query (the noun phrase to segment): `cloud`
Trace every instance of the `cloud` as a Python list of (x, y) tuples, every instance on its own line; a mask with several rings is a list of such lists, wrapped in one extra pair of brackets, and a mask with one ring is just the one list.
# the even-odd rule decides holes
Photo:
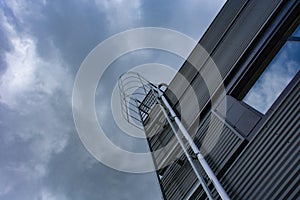
[[(4, 105), (8, 106), (9, 109), (16, 111), (15, 114), (19, 114), (19, 117), (27, 121), (34, 119), (35, 117), (41, 115), (41, 117), (37, 121), (36, 118), (33, 122), (39, 121), (41, 125), (44, 121), (55, 126), (60, 126), (60, 122), (55, 116), (55, 114), (52, 100), (56, 99), (58, 100), (60, 93), (64, 93), (64, 97), (70, 97), (72, 85), (71, 86), (72, 81), (64, 65), (59, 57), (55, 57), (51, 60), (45, 60), (39, 57), (36, 51), (36, 43), (34, 38), (15, 30), (14, 25), (9, 22), (5, 16), (1, 16), (7, 36), (11, 41), (12, 51), (6, 52), (4, 57), (6, 65), (6, 70), (0, 78), (0, 102)], [(32, 139), (38, 135), (45, 136), (44, 140), (37, 141), (33, 141), (32, 144), (36, 150), (42, 145), (41, 152), (44, 159), (48, 158), (47, 154), (51, 153), (51, 151), (58, 152), (62, 150), (66, 142), (64, 140), (56, 141), (52, 138), (48, 138), (47, 130), (45, 130), (36, 123), (37, 127), (29, 127), (21, 123), (24, 127), (23, 131), (14, 133), (22, 139), (27, 140)], [(42, 113), (38, 113), (41, 111), (46, 111)]]
[(99, 9), (105, 13), (106, 17), (111, 29), (116, 30), (130, 26), (138, 24), (139, 20), (141, 20), (141, 1), (139, 0), (133, 0), (129, 2), (125, 0), (95, 0), (95, 4), (97, 5)]
[[(69, 74), (67, 66), (58, 55), (56, 50), (52, 48), (53, 55), (51, 59), (46, 60), (38, 55), (35, 38), (25, 32), (18, 30), (17, 25), (10, 17), (2, 13), (0, 17), (2, 27), (10, 46), (10, 50), (5, 52), (2, 61), (6, 66), (0, 77), (0, 108), (4, 112), (0, 114), (0, 122), (2, 147), (0, 170), (5, 172), (0, 181), (0, 186), (2, 181), (7, 181), (7, 188), (0, 192), (3, 196), (9, 194), (13, 189), (9, 185), (13, 183), (16, 189), (25, 184), (26, 188), (48, 174), (48, 164), (53, 155), (57, 154), (63, 151), (68, 142), (69, 133), (72, 130), (70, 126), (65, 124), (68, 120), (66, 120), (65, 112), (70, 113), (70, 107), (69, 102), (71, 94), (72, 84), (72, 78)], [(19, 15), (23, 5), (14, 2), (12, 6), (12, 11)], [(13, 175), (15, 180), (10, 180)]]
[[(298, 57), (297, 52), (299, 53), (300, 48), (296, 46), (291, 47), (291, 44), (287, 43), (276, 56), (263, 73), (248, 93), (244, 99), (245, 102), (262, 113), (266, 113), (292, 79), (300, 69), (300, 61)], [(296, 54), (295, 56), (292, 54)]]
[(225, 0), (220, 1), (198, 0), (187, 1), (183, 0), (166, 0), (162, 3), (159, 1), (146, 1), (142, 1), (141, 6), (142, 24), (145, 26), (157, 26), (161, 27), (170, 28), (184, 33), (190, 36), (196, 40), (199, 40), (214, 18), (225, 2)]
[[(0, 15), (1, 26), (0, 35), (0, 62), (4, 67), (0, 69), (0, 143), (0, 191), (1, 199), (123, 199), (138, 199), (142, 197), (146, 199), (158, 199), (160, 194), (155, 174), (144, 174), (136, 175), (121, 173), (102, 165), (89, 155), (82, 145), (75, 131), (71, 111), (71, 101), (72, 83), (80, 64), (89, 52), (98, 44), (112, 34), (131, 28), (145, 26), (159, 26), (175, 29), (199, 38), (199, 30), (195, 30), (193, 19), (198, 19), (204, 8), (200, 11), (184, 1), (164, 3), (152, 1), (133, 1), (129, 2), (125, 0), (101, 1), (91, 0), (69, 1), (48, 1), (16, 0), (14, 1), (0, 1), (0, 6), (3, 11)], [(137, 140), (127, 144), (120, 144), (130, 149), (145, 146)], [(205, 27), (200, 27), (210, 15), (208, 13), (196, 26), (204, 32)], [(162, 55), (172, 67), (174, 58)], [(119, 141), (124, 143), (126, 136), (119, 137), (115, 134)], [(194, 9), (191, 19), (185, 12)], [(129, 68), (132, 63), (132, 57), (128, 61)], [(112, 136), (116, 130), (111, 128)], [(134, 57), (143, 57), (136, 53)]]
[(3, 185), (0, 190), (0, 197), (5, 195), (12, 191), (12, 186), (10, 185)]
[[(6, 16), (2, 15), (1, 19), (4, 29), (12, 47), (12, 50), (4, 53), (4, 60), (6, 64), (6, 70), (2, 76), (1, 75), (0, 90), (1, 102), (11, 107), (18, 106), (19, 103), (24, 104), (24, 102), (19, 102), (25, 93), (33, 92), (34, 93), (41, 93), (51, 95), (58, 89), (63, 89), (70, 94), (71, 82), (65, 82), (70, 78), (66, 69), (63, 65), (62, 61), (57, 55), (49, 61), (46, 61), (39, 57), (36, 51), (36, 43), (34, 39), (28, 35), (19, 33), (15, 30), (14, 25), (9, 22)], [(63, 80), (66, 85), (65, 88), (60, 86)]]
[(44, 189), (41, 191), (40, 198), (36, 198), (39, 200), (67, 200), (66, 196), (62, 194), (54, 194), (46, 189)]

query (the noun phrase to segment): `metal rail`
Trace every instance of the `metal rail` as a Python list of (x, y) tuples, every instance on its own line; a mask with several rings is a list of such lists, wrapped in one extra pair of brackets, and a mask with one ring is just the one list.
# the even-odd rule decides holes
[(198, 170), (197, 166), (194, 163), (193, 159), (186, 148), (183, 141), (181, 137), (174, 126), (167, 112), (160, 101), (158, 99), (159, 105), (167, 120), (178, 141), (186, 156), (192, 168), (200, 182), (207, 195), (210, 200), (214, 200), (213, 199), (212, 195), (204, 179), (201, 174)]
[[(147, 95), (154, 96), (152, 93), (155, 86), (139, 74), (135, 72), (128, 72), (121, 75), (118, 81), (118, 84), (121, 101), (121, 112), (123, 117), (127, 122), (140, 129), (143, 130), (144, 123), (148, 116), (151, 109), (155, 102), (147, 97)], [(150, 102), (144, 102), (144, 100), (150, 100)]]
[[(221, 198), (224, 200), (230, 200), (229, 196), (228, 195), (222, 186), (212, 170), (204, 158), (199, 149), (196, 145), (184, 126), (172, 108), (167, 100), (164, 96), (163, 92), (161, 91), (160, 86), (160, 84), (157, 88), (159, 97), (171, 115), (171, 116), (175, 121), (175, 122), (182, 133), (182, 134), (187, 141), (193, 152), (197, 157), (197, 158), (201, 165), (213, 184)], [(190, 156), (185, 147), (185, 146), (180, 144), (182, 147), (188, 159), (189, 159)], [(210, 193), (205, 190), (207, 184), (203, 184), (203, 188), (209, 198), (212, 198)], [(165, 115), (165, 109), (161, 106), (162, 110)], [(172, 128), (177, 138), (178, 139), (176, 132)], [(168, 120), (169, 123), (171, 127), (172, 127), (170, 122), (172, 122)], [(198, 180), (202, 181), (202, 177)], [(194, 170), (196, 174), (198, 172)], [(180, 137), (179, 140), (181, 140), (182, 141)], [(169, 119), (169, 117), (166, 118)]]
[[(143, 126), (151, 110), (155, 103), (154, 102), (158, 103), (171, 128), (175, 135), (181, 147), (198, 179), (201, 184), (203, 189), (210, 200), (214, 199), (209, 188), (197, 166), (195, 164), (184, 143), (182, 137), (186, 140), (188, 144), (191, 148), (193, 152), (197, 157), (197, 159), (221, 198), (224, 200), (228, 200), (230, 199), (226, 192), (223, 188), (216, 176), (204, 158), (199, 149), (196, 145), (188, 132), (172, 108), (161, 89), (162, 86), (168, 87), (164, 84), (161, 84), (157, 86), (153, 84), (137, 73), (133, 72), (128, 72), (119, 77), (119, 85), (121, 100), (121, 108), (123, 116), (128, 122), (137, 127), (139, 127), (135, 122), (140, 122), (142, 126)], [(172, 118), (175, 122), (180, 132), (176, 130)], [(136, 115), (134, 115), (139, 113), (139, 120)], [(167, 114), (170, 113), (171, 117)]]

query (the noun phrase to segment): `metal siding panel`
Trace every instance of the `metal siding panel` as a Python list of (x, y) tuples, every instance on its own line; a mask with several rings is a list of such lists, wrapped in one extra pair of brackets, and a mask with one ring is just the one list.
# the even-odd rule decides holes
[[(281, 195), (277, 198), (280, 199), (284, 200), (289, 198), (293, 200), (299, 199), (300, 193), (300, 179), (299, 174), (298, 172), (297, 177), (291, 179), (293, 183), (294, 184), (286, 185), (289, 186), (285, 191), (284, 189), (285, 194), (283, 195)], [(294, 187), (291, 187), (292, 186)]]
[[(233, 0), (226, 2), (224, 6), (206, 32), (203, 36), (200, 41), (201, 45), (205, 48), (210, 55), (217, 44), (218, 45), (223, 36), (235, 21), (239, 14), (244, 8), (249, 1), (250, 0)], [(170, 97), (169, 99), (172, 105), (175, 105), (178, 99), (175, 96), (180, 97), (181, 97), (184, 91), (188, 86), (182, 79), (184, 76), (188, 80), (192, 80), (196, 74), (194, 67), (191, 67), (191, 64), (187, 61), (180, 69), (171, 82), (168, 90), (166, 91), (166, 95)], [(177, 95), (174, 96), (170, 91), (171, 90)], [(202, 55), (197, 55), (198, 58)], [(190, 54), (193, 55), (193, 52)], [(230, 12), (227, 11), (230, 10)]]
[[(240, 145), (241, 145), (242, 141), (241, 139), (227, 127), (225, 125), (219, 139), (214, 136), (215, 135), (210, 135), (209, 139), (203, 141), (206, 136), (209, 124), (213, 126), (213, 129), (217, 129), (224, 124), (222, 122), (215, 114), (210, 114), (204, 119), (203, 124), (199, 128), (195, 136), (195, 141), (197, 145), (203, 144), (206, 148), (214, 145), (211, 151), (205, 157), (205, 158), (215, 172), (218, 173)], [(163, 188), (164, 188), (167, 199), (182, 199), (186, 193), (190, 190), (197, 179), (192, 170), (184, 155), (181, 155), (180, 159), (184, 160), (184, 166), (180, 167), (178, 164), (174, 163), (172, 165), (163, 177), (161, 183)], [(205, 149), (202, 148), (201, 150), (205, 155)], [(207, 181), (208, 177), (204, 175)], [(214, 142), (218, 139), (217, 143)], [(214, 134), (214, 131), (210, 132)], [(191, 149), (188, 150), (191, 152)]]
[[(279, 0), (265, 0), (264, 3), (257, 1), (249, 1), (241, 14), (235, 19), (233, 24), (220, 43), (218, 43), (217, 47), (211, 55), (221, 74), (224, 78), (231, 71), (238, 59), (242, 57), (243, 54), (266, 22), (281, 1)], [(176, 96), (179, 100), (183, 99), (185, 95), (184, 93), (188, 88), (190, 81), (193, 86), (194, 80), (199, 82), (199, 76), (195, 71), (194, 67), (197, 69), (210, 69), (211, 62), (203, 64), (203, 59), (198, 58), (202, 56), (201, 51), (198, 56), (193, 55), (199, 49), (195, 49), (191, 54), (191, 57), (195, 58), (191, 62), (196, 64), (193, 68), (190, 63), (186, 62), (175, 76), (174, 80), (170, 83), (169, 88), (176, 95), (170, 95), (169, 98), (172, 105), (175, 105), (177, 100), (174, 97)], [(201, 102), (200, 111), (209, 99), (204, 96), (200, 95), (202, 91), (198, 89), (199, 95), (204, 102)], [(202, 38), (209, 37), (209, 32), (219, 30), (213, 30), (214, 26), (212, 26), (208, 32)], [(202, 81), (203, 86), (198, 86), (202, 88), (206, 87), (204, 81)], [(206, 49), (209, 53), (212, 50)], [(184, 77), (187, 77), (188, 83)], [(214, 84), (218, 85), (219, 83), (215, 82)], [(223, 31), (223, 28), (219, 29)], [(196, 74), (198, 77), (195, 78)], [(168, 96), (168, 91), (166, 93)]]
[[(258, 153), (259, 149), (258, 148), (265, 150), (264, 149), (263, 147), (266, 145), (267, 140), (266, 139), (267, 135), (265, 135), (265, 137), (260, 138), (260, 143), (259, 143), (254, 147), (252, 148), (254, 148), (252, 152), (248, 152), (249, 155), (247, 159), (246, 157), (244, 158), (240, 158), (244, 160), (241, 162), (242, 166), (242, 167), (246, 169), (248, 167), (244, 166), (248, 164), (246, 161), (248, 160), (249, 163), (253, 163), (253, 159), (255, 158), (254, 154)], [(284, 123), (284, 121), (281, 121), (280, 124), (276, 124), (278, 125), (274, 127), (281, 128)], [(271, 126), (269, 129), (272, 131), (275, 131), (271, 129)], [(284, 113), (286, 114), (288, 113)], [(289, 115), (285, 115), (287, 116)], [(261, 154), (263, 154), (262, 152)]]
[[(256, 198), (260, 199), (264, 198), (266, 199), (270, 199), (274, 197), (274, 194), (279, 188), (281, 186), (287, 185), (287, 183), (290, 179), (292, 177), (298, 172), (299, 172), (299, 163), (295, 163), (292, 159), (295, 155), (291, 155), (290, 159), (288, 159), (281, 164), (274, 165), (274, 167), (272, 167), (272, 169), (269, 174), (266, 174), (266, 176), (264, 180), (265, 184), (264, 182), (265, 187), (263, 188), (259, 188), (261, 189), (256, 192), (251, 194), (250, 198)], [(299, 149), (298, 147), (298, 152), (297, 151), (295, 147), (289, 152), (292, 152), (300, 154), (299, 153)], [(298, 166), (298, 171), (297, 169)]]
[(271, 16), (275, 9), (282, 0), (264, 0), (263, 4), (259, 1), (250, 1), (245, 10), (241, 14), (224, 39), (218, 49), (212, 56), (220, 71), (223, 76), (225, 76), (245, 51), (253, 40), (256, 35), (267, 21), (267, 19)]
[[(283, 150), (278, 148), (278, 149), (274, 151), (269, 155), (269, 159), (265, 161), (265, 166), (260, 168), (260, 172), (251, 180), (254, 180), (250, 182), (246, 185), (249, 185), (244, 197), (248, 199), (263, 199), (265, 195), (265, 192), (269, 191), (268, 190), (267, 189), (270, 184), (273, 186), (279, 183), (280, 183), (281, 178), (275, 179), (273, 178), (284, 176), (284, 174), (289, 172), (290, 174), (290, 168), (294, 165), (292, 165), (294, 161), (292, 160), (295, 156), (295, 153), (299, 154), (299, 142), (298, 142), (297, 146), (292, 146), (285, 150), (290, 150), (288, 151), (283, 151)], [(260, 182), (260, 184), (264, 185), (264, 187), (256, 188), (255, 187), (255, 182)], [(265, 171), (269, 171), (266, 175)], [(271, 188), (270, 188), (269, 192), (272, 192)], [(289, 155), (289, 157), (287, 156), (285, 155)], [(284, 157), (284, 159), (281, 158)], [(292, 163), (289, 162), (291, 161)]]
[[(291, 192), (286, 187), (284, 192), (278, 189), (284, 184), (292, 179), (295, 179), (295, 174), (297, 174), (296, 180), (299, 178), (299, 164), (300, 146), (299, 142), (300, 136), (299, 126), (300, 116), (299, 109), (300, 111), (299, 83), (279, 108), (269, 120), (253, 140), (249, 144), (238, 159), (221, 180), (226, 189), (230, 192), (231, 199), (239, 199), (243, 198), (248, 199), (267, 199), (280, 198), (286, 193)], [(290, 190), (291, 188), (295, 185), (291, 185)]]
[[(223, 126), (223, 123), (215, 114), (210, 114), (207, 118), (205, 122), (198, 131), (196, 135), (196, 143), (200, 148), (202, 152), (207, 160), (212, 166), (213, 171), (219, 172), (227, 161), (241, 144), (242, 140), (233, 132), (226, 125)], [(209, 125), (211, 125), (213, 130), (219, 130), (222, 125), (223, 127), (222, 132), (218, 139), (214, 134), (206, 136)], [(206, 149), (211, 149), (211, 152), (206, 152)], [(214, 131), (211, 132), (214, 133)]]
[(214, 49), (216, 44), (218, 44), (224, 35), (230, 28), (235, 21), (238, 16), (242, 12), (249, 1), (250, 0), (230, 0), (232, 1), (227, 1), (223, 8), (210, 26), (209, 28), (201, 39), (200, 41), (201, 45), (203, 45), (207, 51), (211, 53), (213, 49)]
[[(299, 137), (299, 84), (295, 91), (285, 101), (269, 120), (265, 126), (255, 138), (251, 142), (243, 153), (222, 178), (221, 182), (225, 187), (232, 199), (241, 199), (245, 197), (252, 199), (260, 195), (261, 198), (271, 197), (277, 199), (291, 197), (299, 195), (299, 159), (293, 151), (299, 152), (299, 141), (294, 139)], [(267, 0), (262, 3), (259, 1), (250, 1), (245, 10), (236, 20), (233, 20), (233, 25), (222, 40), (213, 53), (213, 55), (223, 76), (229, 73), (234, 65), (251, 43), (257, 33), (278, 4), (281, 0)], [(211, 151), (207, 154), (206, 159), (216, 173), (220, 171), (224, 165), (242, 143), (241, 138), (235, 134), (230, 127), (225, 127), (218, 142)], [(168, 198), (180, 199), (184, 192), (179, 191), (178, 186), (187, 190), (193, 186), (186, 184), (193, 182), (196, 178), (190, 174), (191, 169), (186, 166), (180, 167), (174, 162), (164, 176), (161, 182), (166, 192)], [(200, 105), (200, 109), (205, 105), (209, 98), (205, 91), (206, 86), (200, 75), (186, 63), (180, 70), (190, 81), (195, 78), (191, 85), (196, 89)], [(189, 104), (189, 95), (185, 91), (189, 84), (185, 80), (184, 83), (178, 74), (168, 87), (178, 96), (185, 105)], [(207, 117), (198, 131), (195, 139), (198, 146), (203, 143), (208, 123)], [(193, 112), (192, 105), (186, 115), (182, 116), (188, 127), (194, 119), (196, 114)], [(210, 138), (205, 142), (208, 147), (212, 145), (215, 137), (210, 134)], [(217, 127), (220, 121), (211, 118), (213, 127)], [(160, 130), (160, 125), (154, 125), (149, 131)], [(173, 105), (175, 105), (177, 99), (170, 94), (170, 98)], [(208, 32), (214, 31), (213, 24)], [(215, 43), (211, 43), (211, 48), (214, 48)], [(177, 184), (172, 184), (175, 178)], [(210, 36), (206, 33), (203, 38)], [(160, 155), (161, 161), (164, 155)], [(204, 67), (199, 64), (198, 68)], [(293, 129), (288, 128), (294, 125)], [(174, 151), (175, 155), (179, 151)], [(291, 185), (283, 185), (281, 185), (287, 183)], [(236, 13), (228, 18), (233, 17)], [(217, 35), (222, 33), (216, 32)], [(215, 39), (220, 39), (219, 36)], [(177, 104), (177, 109), (180, 109)]]

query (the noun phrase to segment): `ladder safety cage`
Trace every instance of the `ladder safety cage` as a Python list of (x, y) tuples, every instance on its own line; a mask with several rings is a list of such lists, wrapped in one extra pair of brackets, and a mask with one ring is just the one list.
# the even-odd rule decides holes
[(157, 100), (157, 92), (156, 90), (157, 86), (151, 83), (139, 74), (135, 72), (128, 72), (121, 75), (118, 81), (118, 85), (120, 94), (121, 102), (121, 112), (123, 117), (127, 122), (136, 127), (140, 129), (144, 130), (144, 126), (149, 116), (149, 114), (153, 106), (157, 103), (156, 98)]
[[(143, 130), (150, 113), (155, 104), (159, 104), (161, 110), (166, 118), (184, 153), (201, 185), (207, 196), (210, 200), (213, 200), (212, 190), (208, 186), (207, 180), (206, 182), (204, 177), (208, 177), (218, 194), (223, 200), (229, 200), (230, 198), (222, 186), (214, 173), (204, 158), (199, 149), (182, 123), (165, 96), (164, 91), (169, 87), (165, 84), (156, 85), (150, 82), (136, 72), (127, 72), (120, 76), (118, 83), (120, 93), (122, 114), (127, 122)], [(183, 138), (185, 139), (203, 170), (200, 170), (198, 166), (196, 165), (185, 144)], [(165, 86), (165, 90), (160, 89)], [(200, 172), (202, 171), (206, 174), (204, 175)]]

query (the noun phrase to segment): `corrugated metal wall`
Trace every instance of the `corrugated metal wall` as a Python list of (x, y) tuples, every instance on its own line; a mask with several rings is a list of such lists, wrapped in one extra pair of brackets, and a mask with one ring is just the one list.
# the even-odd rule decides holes
[[(223, 126), (223, 122), (214, 114), (210, 114), (205, 118), (204, 122), (198, 130), (195, 137), (195, 143), (199, 146), (202, 153), (209, 164), (215, 173), (219, 174), (220, 172), (233, 156), (234, 154), (243, 143), (243, 139), (233, 132), (233, 130), (226, 126)], [(164, 191), (167, 199), (182, 199), (189, 191), (193, 186), (197, 179), (190, 165), (186, 159), (184, 154), (178, 159), (182, 160), (182, 163), (178, 162), (173, 163), (168, 169), (163, 176), (161, 180), (161, 184)], [(207, 132), (209, 124), (214, 129), (221, 129), (222, 131), (218, 138), (215, 137), (214, 132)], [(207, 152), (207, 149), (210, 149), (210, 152)]]
[[(180, 75), (175, 76), (166, 93), (170, 102), (180, 114), (181, 107), (178, 102), (190, 106), (186, 115), (180, 116), (193, 137), (207, 161), (222, 183), (232, 199), (300, 199), (300, 139), (299, 115), (300, 111), (299, 104), (299, 83), (285, 99), (281, 99), (282, 105), (275, 111), (267, 116), (262, 116), (255, 124), (254, 138), (249, 137), (250, 143), (239, 136), (239, 127), (233, 128), (234, 124), (229, 125), (223, 118), (213, 111), (208, 111), (207, 116), (202, 120), (195, 137), (191, 128), (199, 125), (195, 123), (196, 119), (202, 117), (199, 112), (195, 112), (195, 105), (190, 104), (189, 90), (193, 89), (196, 93), (201, 110), (209, 104), (210, 100), (206, 84), (197, 70), (209, 70), (210, 64), (201, 61), (202, 54), (193, 55), (194, 51), (191, 56), (200, 61), (193, 67), (187, 61), (179, 71)], [(239, 77), (244, 76), (243, 72), (254, 66), (249, 65), (241, 66), (242, 60), (246, 58), (252, 60), (257, 58), (253, 54), (259, 54), (265, 43), (269, 43), (269, 37), (274, 27), (266, 34), (266, 30), (271, 25), (277, 28), (287, 19), (280, 15), (287, 15), (293, 8), (300, 5), (298, 0), (285, 1), (281, 0), (232, 0), (227, 2), (217, 18), (203, 37), (200, 42), (212, 56), (223, 77), (229, 77), (227, 88), (227, 92), (238, 86)], [(187, 161), (182, 154), (178, 145), (174, 143), (174, 148), (154, 155), (157, 166), (176, 160), (181, 162), (173, 162), (161, 176), (161, 185), (167, 199), (183, 199), (196, 182), (196, 177)], [(172, 139), (170, 129), (163, 126), (164, 122), (162, 113), (156, 108), (150, 115), (149, 124), (145, 127), (148, 136), (154, 136), (149, 139), (150, 145), (157, 149), (163, 147), (167, 140)], [(200, 185), (190, 199), (206, 199)], [(213, 132), (207, 133), (208, 126), (215, 130), (225, 122), (221, 135), (216, 138)], [(182, 75), (189, 81), (190, 85), (182, 82)], [(258, 131), (257, 127), (264, 127)], [(212, 105), (213, 110), (217, 105)], [(159, 133), (158, 137), (153, 135)], [(214, 86), (219, 85), (214, 82)], [(250, 76), (257, 72), (253, 72)]]
[(293, 90), (263, 127), (261, 131), (256, 136), (246, 148), (238, 159), (222, 179), (221, 181), (228, 192), (232, 199), (254, 199), (300, 199), (300, 91), (299, 78), (298, 83)]
[[(217, 27), (212, 26), (206, 33), (203, 38), (199, 42), (210, 55), (218, 68), (223, 78), (225, 78), (234, 67), (243, 54), (248, 49), (268, 20), (276, 10), (276, 9), (282, 2), (282, 0), (266, 0), (262, 1), (254, 0), (231, 0), (226, 3), (226, 9), (224, 8), (219, 15), (217, 21), (215, 21), (213, 25), (217, 24)], [(200, 74), (195, 72), (211, 67), (212, 62), (205, 62), (201, 59), (199, 60), (205, 53), (197, 51), (193, 51), (188, 59), (192, 60), (193, 66), (188, 61), (182, 66), (178, 73), (172, 81), (166, 93), (170, 98), (170, 103), (173, 105), (177, 105), (176, 109), (179, 109), (178, 100), (183, 101), (185, 97), (185, 92), (189, 90), (190, 86), (182, 83), (182, 76), (189, 80), (195, 92), (199, 96), (201, 105), (200, 110), (210, 100), (209, 95), (205, 90), (206, 84), (202, 79)], [(176, 96), (178, 98), (171, 98)], [(191, 123), (189, 120), (187, 124)], [(191, 116), (195, 118), (197, 116)]]
[[(222, 126), (224, 122), (214, 112), (207, 116), (197, 131), (195, 138), (195, 143), (199, 146), (207, 161), (213, 170), (220, 179), (221, 176), (221, 183), (229, 194), (232, 199), (254, 199), (299, 199), (300, 195), (300, 92), (299, 75), (295, 78), (298, 82), (278, 108), (265, 123), (254, 139), (244, 148), (245, 141), (230, 126), (225, 124), (222, 133), (218, 139), (212, 135), (204, 140), (209, 125), (214, 127)], [(166, 171), (161, 179), (161, 185), (165, 193), (166, 199), (183, 199), (196, 182), (196, 177), (184, 155), (180, 156), (181, 162), (174, 162)], [(200, 186), (191, 199), (205, 199), (207, 198)], [(214, 146), (208, 154), (205, 149), (210, 149), (210, 145)], [(210, 185), (208, 180), (206, 176), (207, 184)], [(217, 195), (214, 190), (213, 195)], [(215, 196), (217, 200), (220, 197)]]

